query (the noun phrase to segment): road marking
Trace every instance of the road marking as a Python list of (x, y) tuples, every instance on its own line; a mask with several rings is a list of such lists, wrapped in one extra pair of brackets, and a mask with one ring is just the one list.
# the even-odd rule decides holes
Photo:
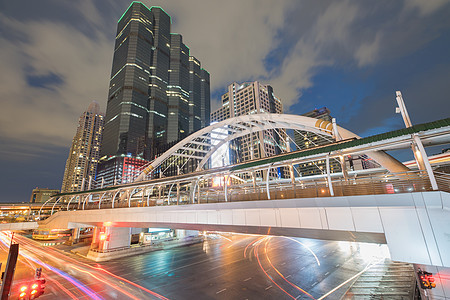
[(300, 295), (295, 298), (295, 299), (299, 299), (302, 295), (301, 293)]
[(221, 290), (217, 292), (215, 293), (218, 294), (226, 290), (226, 288), (225, 288)]
[(292, 276), (291, 275), (288, 275), (284, 278), (288, 278)]
[(285, 262), (280, 265), (285, 265), (286, 263)]
[(253, 278), (250, 277), (248, 278), (243, 281), (247, 281)]
[(273, 287), (272, 286), (272, 285), (269, 286), (264, 289), (267, 290)]
[(317, 282), (315, 282), (311, 285), (314, 286), (319, 283)]
[(338, 268), (340, 265), (341, 264), (338, 264), (334, 267)]
[(328, 272), (326, 272), (325, 275), (326, 276), (330, 273)]
[(304, 267), (303, 267), (299, 270), (301, 271), (306, 268)]
[(323, 255), (323, 258), (326, 258), (327, 256), (327, 254)]

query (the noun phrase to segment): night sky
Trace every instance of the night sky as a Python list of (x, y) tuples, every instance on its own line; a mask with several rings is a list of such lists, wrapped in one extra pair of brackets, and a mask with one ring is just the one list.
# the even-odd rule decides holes
[[(340, 125), (362, 136), (366, 136), (404, 127), (401, 116), (395, 113), (395, 90), (401, 90), (413, 124), (432, 121), (450, 116), (450, 4), (447, 0), (367, 1), (233, 0), (229, 1), (209, 0), (179, 1), (142, 1), (148, 6), (161, 6), (172, 18), (172, 32), (180, 33), (191, 52), (211, 74), (212, 109), (218, 108), (219, 98), (230, 83), (259, 80), (273, 86), (275, 94), (282, 99), (286, 113), (301, 114), (316, 108), (327, 106)], [(117, 21), (132, 2), (128, 1), (66, 1), (46, 0), (0, 1), (0, 174), (1, 202), (28, 202), (32, 189), (36, 187), (60, 188), (66, 160), (79, 117), (94, 99), (105, 112)]]

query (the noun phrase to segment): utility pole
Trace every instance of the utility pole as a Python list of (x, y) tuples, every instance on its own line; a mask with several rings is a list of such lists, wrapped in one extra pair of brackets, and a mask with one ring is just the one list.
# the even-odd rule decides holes
[(10, 248), (6, 267), (3, 278), (1, 290), (1, 300), (5, 300), (9, 299), (10, 294), (10, 290), (12, 285), (13, 278), (18, 257), (19, 248), (19, 244), (11, 244)]

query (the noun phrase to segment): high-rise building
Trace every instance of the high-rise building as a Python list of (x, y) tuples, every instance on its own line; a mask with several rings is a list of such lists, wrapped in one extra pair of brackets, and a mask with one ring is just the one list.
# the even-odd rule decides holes
[(146, 7), (142, 2), (134, 1), (118, 21), (105, 121), (105, 128), (101, 152), (101, 156), (131, 156), (150, 160), (159, 154), (157, 150), (169, 143), (177, 141), (202, 127), (209, 125), (209, 100), (210, 96), (209, 73), (202, 68), (199, 60), (190, 55), (190, 49), (184, 44), (181, 34), (171, 33), (171, 17), (160, 7)]
[(104, 117), (99, 110), (99, 104), (95, 102), (92, 102), (84, 113), (80, 117), (76, 133), (73, 139), (68, 158), (66, 163), (61, 192), (66, 192), (81, 191), (84, 180), (85, 186), (86, 188), (90, 180), (95, 178), (102, 139)]
[(142, 172), (144, 168), (148, 165), (149, 161), (142, 159), (134, 157), (128, 156), (110, 156), (112, 157), (103, 158), (97, 169), (97, 174), (96, 179), (95, 188), (99, 188), (113, 185), (118, 184), (122, 184), (131, 182)]
[[(335, 141), (331, 138), (324, 138), (326, 137), (310, 132), (306, 131), (294, 130), (294, 141), (298, 149), (296, 150), (305, 149), (325, 145)], [(324, 160), (317, 161), (299, 164), (296, 169), (300, 176), (320, 175), (326, 173), (326, 161)], [(330, 114), (330, 110), (326, 107), (318, 108), (301, 115), (307, 117), (319, 119), (331, 122), (332, 118)], [(341, 167), (340, 162), (333, 158), (330, 162), (330, 172), (341, 172)]]
[(44, 203), (48, 200), (54, 195), (59, 193), (60, 191), (56, 189), (42, 188), (40, 188), (36, 187), (36, 188), (32, 190), (32, 193), (30, 199), (30, 203)]
[[(273, 88), (269, 85), (264, 85), (256, 81), (240, 84), (235, 82), (228, 86), (228, 92), (222, 95), (222, 107), (211, 113), (211, 122), (218, 122), (226, 119), (248, 114), (273, 113), (283, 113), (283, 108), (281, 100), (274, 95)], [(235, 140), (229, 147), (231, 151), (226, 159), (230, 163), (235, 163), (279, 154), (286, 150), (286, 132), (281, 129), (271, 129), (263, 132), (259, 132), (246, 135)], [(282, 176), (285, 177), (284, 170)]]

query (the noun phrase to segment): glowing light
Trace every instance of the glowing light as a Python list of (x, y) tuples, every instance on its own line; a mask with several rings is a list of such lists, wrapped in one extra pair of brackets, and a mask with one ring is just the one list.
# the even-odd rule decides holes
[(21, 292), (23, 292), (27, 290), (27, 286), (22, 286), (20, 289)]
[(258, 249), (260, 243), (258, 243), (254, 249), (254, 253), (256, 258), (257, 258), (258, 263), (261, 269), (264, 273), (270, 280), (274, 284), (281, 290), (289, 296), (290, 298), (295, 299), (297, 299), (294, 297), (285, 290), (275, 282), (269, 274), (267, 274), (267, 273), (263, 267), (259, 258)]
[(384, 260), (385, 259), (382, 259), (378, 261), (377, 262), (369, 264), (360, 272), (356, 274), (350, 278), (334, 288), (327, 293), (321, 297), (316, 300), (321, 300), (325, 298), (349, 282), (355, 278), (359, 276), (372, 267)]
[(36, 289), (38, 286), (38, 284), (34, 283), (31, 287), (32, 289)]
[(319, 266), (320, 266), (320, 262), (318, 258), (314, 252), (305, 244), (295, 239), (288, 237), (281, 236), (281, 238), (285, 238), (293, 241), (301, 245), (307, 249), (315, 258), (318, 265)]
[(267, 248), (268, 244), (270, 241), (271, 237), (267, 239), (265, 245), (265, 254), (268, 261), (272, 268), (287, 282), (292, 286), (300, 291), (309, 297), (313, 299), (315, 299), (307, 292), (301, 288), (294, 284), (290, 281), (285, 278), (282, 274), (272, 263), (267, 253)]

